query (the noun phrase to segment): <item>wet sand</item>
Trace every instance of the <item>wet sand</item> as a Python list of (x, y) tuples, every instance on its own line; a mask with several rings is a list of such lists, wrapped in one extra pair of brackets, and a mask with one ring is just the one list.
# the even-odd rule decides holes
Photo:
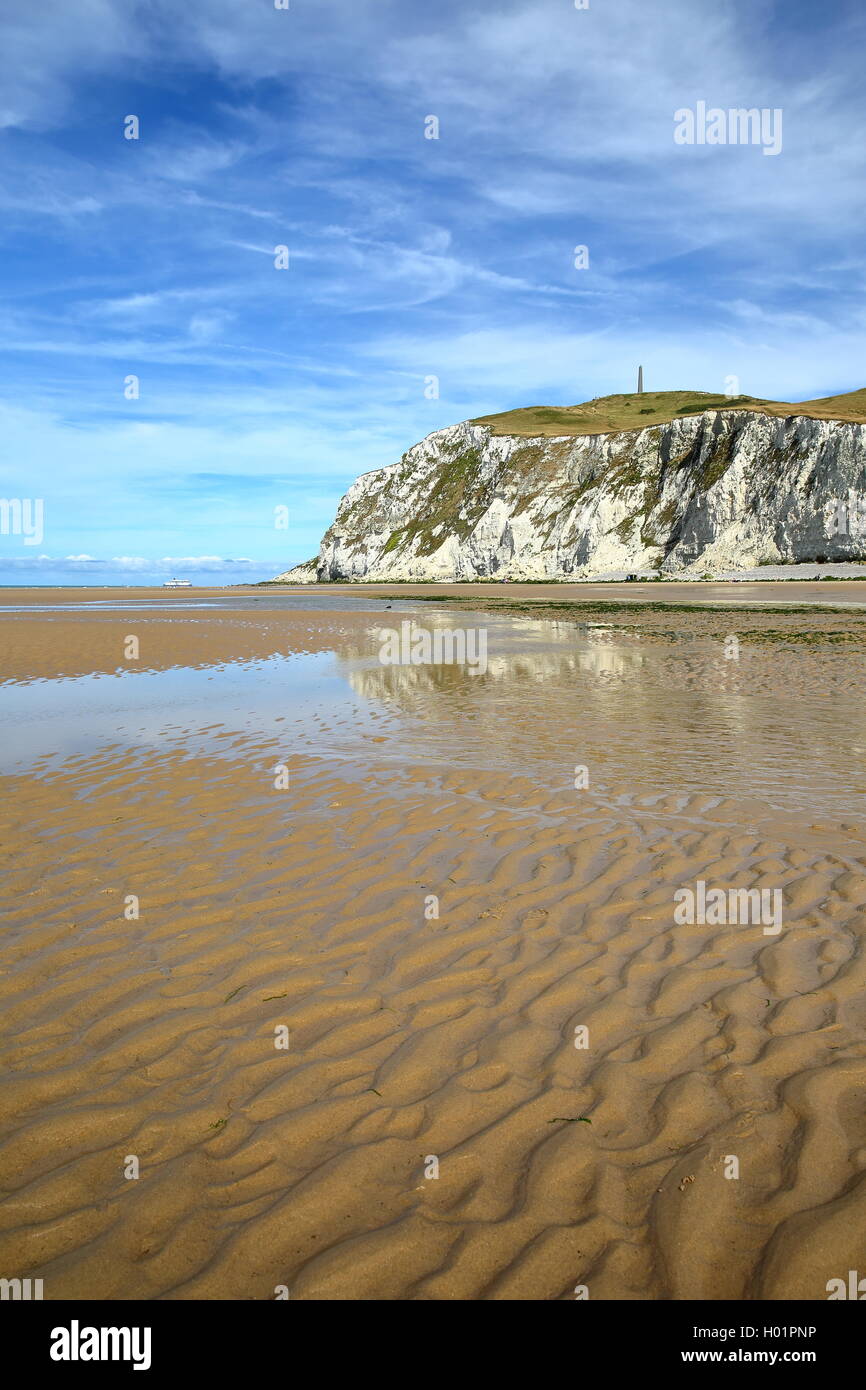
[[(43, 1278), (46, 1298), (270, 1299), (284, 1285), (293, 1299), (572, 1299), (579, 1284), (595, 1299), (825, 1299), (827, 1281), (860, 1267), (866, 1202), (866, 984), (863, 952), (866, 848), (866, 614), (635, 611), (565, 613), (552, 603), (634, 598), (706, 605), (713, 587), (738, 604), (863, 604), (859, 583), (805, 585), (459, 586), (472, 606), (421, 602), (458, 586), (360, 586), (322, 591), (6, 591), (1, 612), (4, 898), (0, 1265), (6, 1276)], [(454, 667), (382, 667), (377, 631), (410, 617), (433, 626), (486, 625), (488, 670), (474, 677)], [(781, 889), (785, 924), (776, 936), (753, 924), (677, 925), (673, 893), (701, 879), (714, 886)], [(137, 663), (122, 656), (127, 636), (139, 637)], [(536, 611), (483, 613), (495, 601)], [(575, 788), (575, 766), (588, 768), (589, 786)]]
[(524, 602), (571, 599), (579, 603), (595, 600), (706, 604), (710, 602), (746, 604), (775, 603), (853, 604), (866, 607), (866, 580), (774, 581), (751, 581), (727, 582), (666, 580), (662, 582), (548, 583), (540, 582), (531, 584), (483, 582), (451, 583), (370, 583), (297, 586), (276, 584), (168, 590), (161, 587), (124, 589), (64, 588), (0, 588), (0, 604), (33, 607), (47, 603), (69, 605), (126, 602), (142, 606), (157, 601), (180, 609), (192, 602), (236, 600), (266, 602), (274, 595), (314, 595), (322, 599), (341, 595), (353, 600), (386, 594), (410, 600), (416, 597), (451, 596), (506, 598), (518, 596)]

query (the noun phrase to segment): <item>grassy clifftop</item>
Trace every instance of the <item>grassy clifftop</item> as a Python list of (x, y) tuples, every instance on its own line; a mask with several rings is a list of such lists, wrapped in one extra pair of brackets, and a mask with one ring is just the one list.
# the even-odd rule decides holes
[(800, 415), (818, 419), (866, 423), (866, 388), (849, 393), (797, 403), (770, 401), (743, 395), (731, 398), (718, 394), (694, 391), (648, 392), (607, 396), (570, 407), (531, 407), (478, 418), (470, 423), (489, 426), (495, 435), (512, 435), (532, 438), (612, 433), (666, 423), (711, 409), (746, 410), (783, 417)]

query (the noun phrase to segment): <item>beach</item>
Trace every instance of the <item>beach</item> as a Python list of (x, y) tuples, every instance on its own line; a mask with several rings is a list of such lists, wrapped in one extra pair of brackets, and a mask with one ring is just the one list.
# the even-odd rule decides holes
[[(845, 582), (589, 585), (374, 585), (160, 591), (9, 589), (0, 594), (4, 884), (0, 1268), (44, 1281), (45, 1299), (562, 1300), (823, 1300), (828, 1281), (860, 1268), (866, 1207), (866, 878), (866, 585)], [(452, 663), (382, 664), (382, 633), (406, 625), (437, 631), (485, 631), (484, 669)], [(753, 920), (676, 920), (677, 893), (758, 890), (782, 911)]]

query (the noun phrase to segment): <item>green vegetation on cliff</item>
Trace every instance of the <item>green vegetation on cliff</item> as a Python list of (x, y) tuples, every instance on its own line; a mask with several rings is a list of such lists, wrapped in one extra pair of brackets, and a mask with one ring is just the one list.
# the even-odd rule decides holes
[(569, 407), (530, 407), (477, 418), (470, 423), (489, 426), (495, 435), (511, 435), (531, 438), (601, 434), (640, 429), (712, 410), (745, 410), (783, 418), (793, 416), (866, 423), (866, 388), (845, 394), (798, 403), (779, 402), (742, 395), (735, 397), (696, 391), (649, 392), (607, 396)]

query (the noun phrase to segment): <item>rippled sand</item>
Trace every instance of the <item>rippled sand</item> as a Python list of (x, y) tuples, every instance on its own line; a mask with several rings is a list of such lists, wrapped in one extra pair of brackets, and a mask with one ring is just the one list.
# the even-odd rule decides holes
[[(376, 632), (414, 609), (352, 608), (335, 597), (330, 612), (277, 607), (137, 613), (2, 615), (7, 738), (20, 749), (4, 780), (2, 835), (7, 913), (0, 994), (3, 1022), (0, 1273), (44, 1278), (46, 1298), (271, 1298), (281, 1284), (297, 1299), (568, 1299), (583, 1284), (593, 1299), (825, 1299), (827, 1281), (862, 1267), (866, 1201), (866, 968), (863, 955), (866, 644), (860, 617), (660, 614), (576, 623), (560, 614), (490, 618), (488, 672), (380, 666)], [(700, 879), (717, 886), (782, 888), (785, 926), (776, 937), (755, 926), (675, 926), (673, 892)], [(137, 670), (125, 669), (116, 644), (133, 629), (145, 638)], [(415, 604), (416, 620), (436, 625), (486, 620)], [(725, 660), (722, 643), (732, 630), (742, 637), (739, 661)], [(574, 788), (575, 765), (589, 768), (589, 788)], [(276, 766), (287, 768), (289, 788), (274, 787)], [(123, 1177), (134, 1154), (141, 1177)]]

